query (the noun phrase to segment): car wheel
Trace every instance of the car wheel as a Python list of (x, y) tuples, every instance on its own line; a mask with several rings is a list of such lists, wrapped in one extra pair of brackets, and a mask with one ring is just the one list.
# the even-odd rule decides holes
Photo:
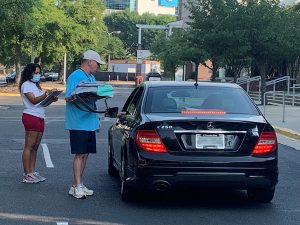
[(269, 188), (265, 189), (250, 189), (247, 191), (248, 197), (251, 200), (257, 202), (266, 203), (270, 203), (272, 200), (274, 196), (275, 192), (275, 188)]
[(118, 175), (118, 171), (117, 170), (113, 164), (112, 154), (111, 151), (110, 144), (108, 144), (108, 173), (110, 176), (114, 176)]
[(131, 187), (129, 187), (127, 180), (127, 176), (125, 168), (125, 162), (124, 157), (122, 157), (121, 174), (121, 199), (124, 201), (129, 201), (133, 200), (135, 196), (133, 191)]

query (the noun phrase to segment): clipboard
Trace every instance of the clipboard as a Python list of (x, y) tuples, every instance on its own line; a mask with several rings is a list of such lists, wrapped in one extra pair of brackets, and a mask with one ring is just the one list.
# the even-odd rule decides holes
[(53, 99), (59, 96), (62, 92), (63, 91), (56, 90), (58, 91), (54, 91), (49, 94), (44, 100), (40, 102), (40, 105), (44, 107), (49, 106), (52, 102)]

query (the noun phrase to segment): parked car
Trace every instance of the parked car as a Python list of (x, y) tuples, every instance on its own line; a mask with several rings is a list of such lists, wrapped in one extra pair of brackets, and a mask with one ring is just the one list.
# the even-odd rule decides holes
[(41, 77), (41, 81), (57, 81), (59, 77), (58, 75), (59, 75), (58, 73), (54, 72), (45, 72)]
[(121, 196), (124, 201), (130, 200), (136, 197), (136, 190), (142, 190), (146, 188), (158, 191), (167, 191), (171, 189), (202, 188), (225, 188), (247, 190), (248, 198), (259, 202), (270, 202), (273, 198), (278, 180), (278, 146), (275, 131), (243, 89), (236, 84), (204, 82), (200, 82), (196, 85), (192, 82), (174, 82), (170, 81), (154, 82), (148, 81), (135, 88), (126, 101), (114, 124), (108, 130), (108, 174), (113, 175), (120, 175), (121, 183)]
[(149, 81), (161, 81), (162, 79), (161, 75), (159, 74), (161, 73), (155, 72), (151, 72), (146, 75), (146, 80)]
[(12, 72), (6, 75), (6, 82), (9, 83), (15, 83), (16, 79), (16, 72)]

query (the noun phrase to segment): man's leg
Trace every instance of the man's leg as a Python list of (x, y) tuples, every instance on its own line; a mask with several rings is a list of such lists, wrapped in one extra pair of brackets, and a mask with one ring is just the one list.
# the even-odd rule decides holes
[(73, 185), (75, 186), (79, 186), (81, 183), (81, 179), (82, 173), (84, 169), (84, 165), (86, 160), (86, 154), (75, 154), (73, 162)]

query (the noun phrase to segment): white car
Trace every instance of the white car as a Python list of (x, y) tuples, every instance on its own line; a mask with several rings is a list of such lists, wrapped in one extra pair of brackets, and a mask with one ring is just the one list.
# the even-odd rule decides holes
[(59, 78), (59, 74), (55, 72), (48, 72), (44, 73), (44, 80), (47, 81), (57, 81)]

